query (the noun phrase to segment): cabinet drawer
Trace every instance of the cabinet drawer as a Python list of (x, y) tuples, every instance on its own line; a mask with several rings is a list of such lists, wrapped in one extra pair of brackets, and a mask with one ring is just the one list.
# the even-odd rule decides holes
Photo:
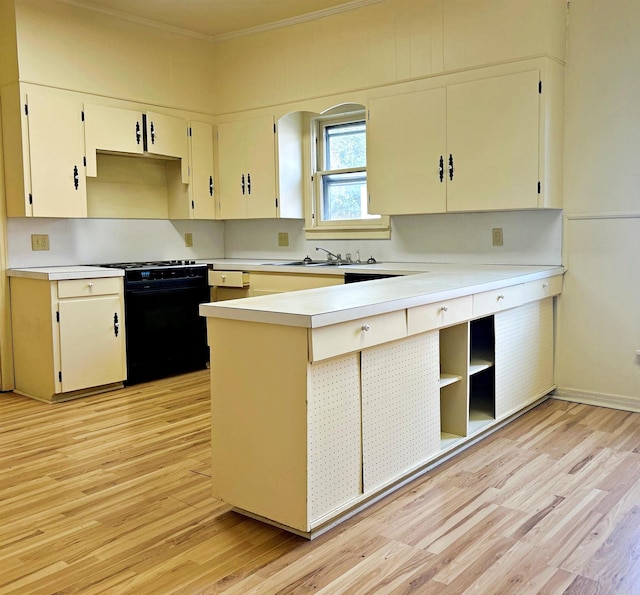
[(62, 280), (57, 282), (58, 298), (64, 298), (94, 296), (99, 295), (117, 294), (122, 291), (123, 283), (123, 277), (111, 277), (107, 278), (101, 278)]
[(233, 271), (217, 271), (213, 270), (208, 272), (208, 281), (210, 286), (235, 287), (245, 287), (249, 286), (249, 272)]
[(311, 329), (309, 333), (310, 343), (310, 361), (317, 361), (402, 338), (407, 336), (407, 330), (405, 309), (393, 312), (364, 318), (320, 328)]
[(523, 302), (523, 285), (521, 284), (494, 290), (480, 293), (473, 295), (473, 318), (486, 315), (521, 305)]
[(407, 316), (408, 334), (411, 335), (430, 330), (447, 326), (471, 319), (473, 315), (473, 299), (471, 295), (463, 297), (415, 307), (408, 309)]
[(538, 280), (530, 282), (524, 284), (524, 302), (528, 302), (535, 301), (560, 294), (562, 289), (562, 275), (558, 275), (553, 277)]

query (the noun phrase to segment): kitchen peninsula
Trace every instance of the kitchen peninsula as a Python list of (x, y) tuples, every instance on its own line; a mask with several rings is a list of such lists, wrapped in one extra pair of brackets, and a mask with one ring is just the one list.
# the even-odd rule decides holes
[[(314, 537), (540, 402), (555, 386), (553, 361), (554, 339), (554, 297), (561, 293), (563, 268), (555, 266), (458, 265), (430, 264), (423, 272), (390, 279), (204, 304), (199, 312), (206, 317), (211, 356), (212, 436), (214, 493), (237, 510), (309, 538)], [(374, 265), (378, 268), (402, 273), (402, 265)]]

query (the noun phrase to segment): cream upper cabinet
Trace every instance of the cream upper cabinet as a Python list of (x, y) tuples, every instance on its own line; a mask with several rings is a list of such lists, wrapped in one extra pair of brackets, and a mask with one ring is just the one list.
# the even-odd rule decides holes
[(213, 128), (210, 123), (195, 121), (191, 121), (189, 126), (190, 132), (190, 159), (191, 167), (190, 186), (191, 208), (190, 218), (197, 219), (214, 219), (216, 215), (214, 192), (214, 170)]
[(460, 211), (538, 208), (539, 156), (539, 70), (534, 70), (447, 86), (447, 162), (448, 168), (447, 211)]
[(472, 77), (462, 74), (446, 77), (445, 86), (370, 100), (367, 150), (370, 211), (383, 214), (406, 214), (544, 208), (555, 208), (561, 205), (562, 134), (550, 126), (551, 121), (561, 121), (562, 99), (554, 94), (561, 85), (560, 66), (549, 68), (548, 85), (545, 81), (545, 72), (534, 60), (529, 69), (511, 65), (474, 73)]
[(85, 145), (87, 161), (87, 176), (94, 177), (98, 176), (97, 167), (97, 150), (133, 154), (143, 154), (144, 150), (143, 127), (143, 118), (141, 112), (121, 108), (90, 104), (84, 104), (85, 124)]
[(82, 118), (82, 103), (74, 93), (29, 85), (15, 85), (2, 91), (3, 128), (7, 205), (7, 215), (21, 217), (85, 217), (87, 213), (86, 184), (84, 157)]
[(442, 3), (443, 26), (444, 71), (452, 71), (536, 56), (550, 56), (561, 60), (565, 59), (566, 2), (559, 0), (447, 0)]
[(61, 280), (57, 281), (16, 277), (11, 278), (13, 340), (16, 392), (48, 402), (60, 401), (120, 385), (126, 377), (126, 356), (124, 318), (123, 283), (121, 277)]
[(446, 88), (428, 90), (374, 99), (370, 101), (368, 113), (367, 148), (367, 182), (369, 197), (369, 212), (387, 214), (437, 213), (446, 212), (446, 183), (444, 173), (444, 163), (446, 147)]
[(218, 185), (219, 216), (223, 219), (270, 218), (277, 218), (276, 189), (275, 127), (272, 115), (245, 120), (223, 123), (217, 125)]
[(151, 112), (146, 112), (147, 140), (147, 151), (151, 154), (179, 158), (181, 162), (182, 183), (189, 184), (189, 163), (188, 124), (186, 120), (173, 116)]

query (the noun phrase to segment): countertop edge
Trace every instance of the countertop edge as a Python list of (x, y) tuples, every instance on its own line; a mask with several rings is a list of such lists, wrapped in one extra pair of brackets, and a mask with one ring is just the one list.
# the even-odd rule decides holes
[(7, 270), (7, 276), (12, 277), (52, 281), (59, 280), (70, 280), (94, 278), (115, 277), (123, 277), (125, 272), (121, 269), (117, 269), (87, 265), (86, 266), (44, 267), (22, 268), (13, 268)]
[[(336, 307), (313, 313), (296, 312), (285, 307), (277, 307), (277, 296), (270, 296), (272, 304), (259, 297), (200, 304), (200, 316), (311, 328), (316, 328), (375, 315), (480, 293), (565, 274), (563, 266), (548, 266), (541, 270), (529, 271), (498, 279), (481, 280), (466, 284), (457, 279), (455, 273), (444, 273), (451, 279), (450, 287), (433, 290), (428, 289), (429, 280), (439, 273), (424, 275), (425, 291), (419, 288), (401, 291), (398, 285), (398, 291), (400, 295), (342, 308)], [(286, 295), (299, 294), (300, 300), (311, 299), (348, 287), (343, 285), (305, 290), (301, 292), (291, 292)], [(411, 282), (419, 285), (423, 275), (411, 276)], [(401, 279), (388, 279), (383, 281), (397, 284), (401, 283)]]

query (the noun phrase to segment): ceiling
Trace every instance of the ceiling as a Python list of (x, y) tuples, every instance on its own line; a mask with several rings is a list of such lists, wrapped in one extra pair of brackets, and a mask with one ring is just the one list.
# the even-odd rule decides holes
[(352, 9), (382, 0), (63, 0), (71, 4), (114, 16), (165, 28), (176, 30), (213, 40), (232, 37), (251, 32), (277, 27)]

